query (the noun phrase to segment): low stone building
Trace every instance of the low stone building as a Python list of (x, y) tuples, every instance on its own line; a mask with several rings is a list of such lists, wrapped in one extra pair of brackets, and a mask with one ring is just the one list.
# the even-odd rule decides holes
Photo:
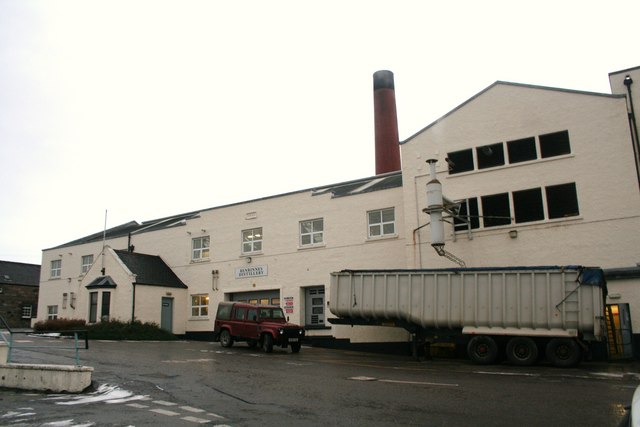
[(11, 328), (27, 328), (31, 327), (31, 319), (35, 318), (37, 314), (37, 310), (40, 276), (40, 265), (4, 261), (0, 261), (0, 314)]

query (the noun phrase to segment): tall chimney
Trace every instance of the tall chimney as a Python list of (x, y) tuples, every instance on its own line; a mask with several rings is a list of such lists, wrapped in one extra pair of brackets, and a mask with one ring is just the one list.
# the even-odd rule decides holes
[(394, 79), (393, 72), (386, 70), (381, 70), (374, 73), (373, 77), (374, 95), (375, 146), (376, 154), (376, 175), (401, 170), (399, 139), (395, 96)]

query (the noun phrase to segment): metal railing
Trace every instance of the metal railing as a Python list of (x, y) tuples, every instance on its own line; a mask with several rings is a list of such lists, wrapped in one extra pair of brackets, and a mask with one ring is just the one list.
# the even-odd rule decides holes
[[(0, 336), (4, 342), (8, 349), (6, 363), (12, 363), (13, 350), (18, 349), (44, 349), (42, 348), (53, 349), (74, 350), (76, 366), (80, 366), (79, 349), (89, 350), (87, 330), (72, 330), (50, 331), (41, 334), (31, 331), (13, 331), (2, 316), (0, 316)], [(18, 334), (21, 334), (34, 336), (64, 338), (73, 336), (73, 346), (52, 345), (49, 341), (46, 345), (17, 345), (13, 337)], [(84, 348), (79, 344), (84, 340)], [(8, 333), (8, 339), (6, 335), (5, 329)]]

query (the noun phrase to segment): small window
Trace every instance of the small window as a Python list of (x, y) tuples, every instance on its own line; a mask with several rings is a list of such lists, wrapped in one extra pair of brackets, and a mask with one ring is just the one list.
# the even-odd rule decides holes
[(483, 222), (484, 227), (491, 227), (511, 224), (509, 198), (508, 193), (491, 195), (481, 197)]
[(33, 308), (33, 306), (31, 305), (23, 305), (22, 308), (22, 313), (21, 315), (22, 319), (28, 319), (32, 318)]
[(455, 174), (474, 170), (473, 153), (471, 149), (464, 150), (448, 153), (447, 154), (446, 162), (448, 163), (449, 170), (449, 174)]
[(252, 308), (248, 310), (248, 316), (247, 320), (252, 321), (257, 321), (258, 319), (258, 313), (257, 309), (253, 308)]
[(90, 292), (89, 296), (90, 301), (89, 308), (89, 323), (95, 323), (97, 322), (97, 318), (98, 296), (98, 292)]
[(81, 257), (81, 273), (84, 274), (88, 272), (93, 263), (94, 256), (92, 255), (86, 255)]
[(62, 306), (63, 309), (65, 309), (67, 308), (68, 298), (68, 293), (63, 293)]
[(242, 307), (237, 307), (234, 314), (234, 319), (237, 320), (244, 320), (246, 311), (246, 308)]
[(545, 187), (547, 201), (548, 215), (549, 219), (563, 218), (579, 215), (579, 210), (576, 187), (575, 183), (564, 184)]
[(323, 233), (324, 231), (323, 220), (321, 217), (320, 219), (308, 220), (300, 222), (300, 246), (309, 246), (321, 244), (323, 243)]
[(536, 146), (534, 137), (525, 138), (511, 141), (507, 141), (507, 148), (510, 165), (511, 164), (533, 160), (537, 158)]
[(191, 295), (191, 317), (204, 317), (208, 316), (209, 297), (206, 293), (201, 295)]
[(571, 153), (569, 138), (569, 134), (567, 130), (543, 135), (539, 136), (541, 156), (543, 158), (558, 156)]
[(454, 217), (454, 227), (455, 231), (466, 231), (470, 228), (475, 229), (479, 228), (480, 224), (479, 220), (478, 203), (477, 198), (469, 198), (460, 202), (460, 208), (457, 216)]
[(110, 315), (111, 293), (112, 292), (106, 291), (102, 292), (101, 316), (101, 321), (105, 322), (109, 321)]
[(280, 299), (279, 297), (278, 297), (271, 298), (271, 302), (270, 300), (271, 305), (280, 305)]
[(58, 259), (59, 260), (55, 260), (51, 261), (51, 265), (50, 276), (52, 278), (60, 278), (61, 276), (61, 266), (62, 260)]
[(205, 237), (200, 237), (192, 239), (192, 260), (196, 261), (198, 260), (209, 259), (209, 254), (210, 236), (203, 236)]
[(56, 305), (49, 305), (51, 306), (47, 306), (47, 319), (50, 320), (54, 320), (58, 318), (58, 306)]
[(377, 210), (368, 212), (368, 238), (395, 235), (395, 215), (394, 208), (387, 208), (385, 209)]
[(233, 306), (230, 304), (224, 304), (220, 303), (218, 307), (216, 318), (220, 320), (229, 320), (231, 316), (231, 311)]
[(258, 252), (262, 251), (262, 247), (263, 237), (262, 228), (255, 228), (251, 229), (242, 231), (242, 253), (247, 253)]
[(502, 142), (495, 144), (478, 147), (476, 148), (476, 152), (478, 164), (478, 169), (482, 169), (504, 165), (505, 164), (504, 157), (504, 151)]
[(540, 188), (531, 189), (513, 192), (513, 197), (515, 221), (517, 223), (522, 223), (543, 220), (544, 218), (544, 214), (542, 198), (542, 192)]

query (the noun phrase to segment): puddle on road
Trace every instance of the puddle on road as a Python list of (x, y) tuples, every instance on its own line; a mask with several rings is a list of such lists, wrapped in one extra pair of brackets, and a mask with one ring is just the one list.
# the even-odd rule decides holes
[(95, 392), (76, 396), (63, 395), (59, 395), (51, 397), (45, 400), (56, 400), (55, 404), (62, 405), (76, 405), (99, 402), (110, 403), (120, 403), (138, 400), (147, 400), (149, 397), (145, 395), (136, 395), (130, 391), (124, 390), (114, 385), (104, 384), (99, 386)]

